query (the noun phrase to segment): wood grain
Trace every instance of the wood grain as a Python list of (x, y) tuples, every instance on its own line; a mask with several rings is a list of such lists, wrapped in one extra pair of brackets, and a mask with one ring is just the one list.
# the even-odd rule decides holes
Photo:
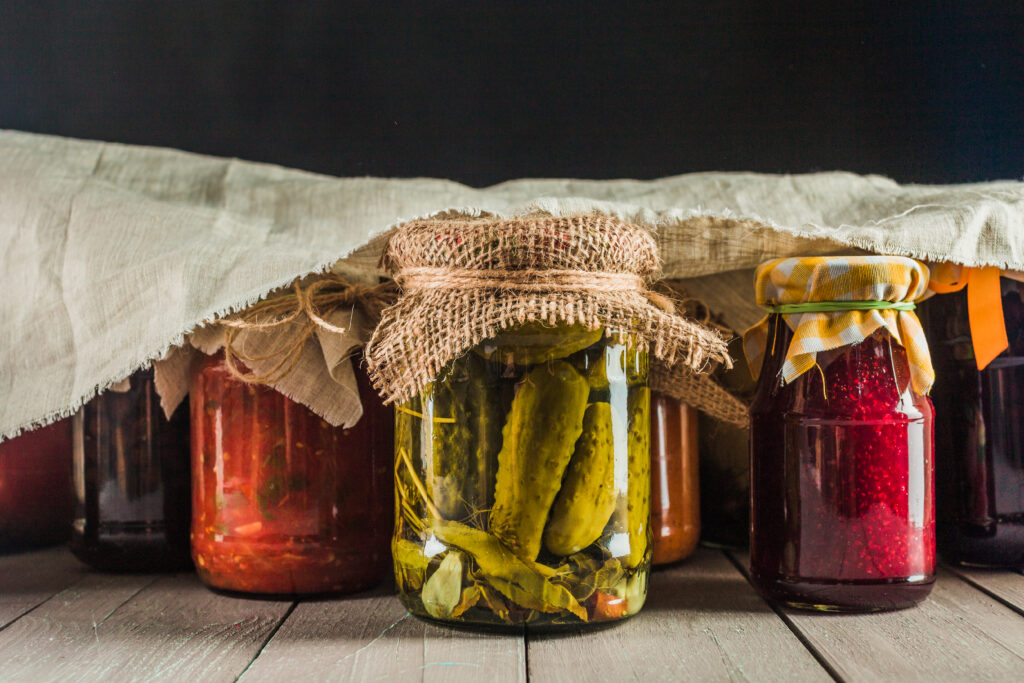
[(743, 576), (721, 552), (700, 548), (694, 556), (679, 566), (653, 572), (648, 601), (641, 613), (623, 624), (603, 630), (563, 635), (528, 636), (529, 677), (535, 681), (629, 680), (685, 680), (828, 681), (832, 679), (774, 612), (759, 598)]
[(949, 571), (959, 576), (975, 586), (1002, 601), (1020, 614), (1024, 616), (1024, 575), (1018, 572), (999, 570), (973, 569), (961, 567), (948, 567)]
[(85, 569), (63, 546), (9, 555), (0, 556), (0, 630), (24, 614), (52, 597), (58, 592), (79, 581), (85, 576)]
[(2, 677), (6, 680), (60, 680), (74, 677), (79, 661), (97, 646), (99, 628), (114, 611), (156, 579), (150, 576), (87, 574), (81, 581), (59, 593), (0, 632), (0, 660), (2, 664)]
[(284, 680), (301, 670), (303, 679), (314, 681), (412, 680), (437, 681), (525, 681), (525, 651), (522, 637), (463, 632), (428, 624), (409, 615), (388, 587), (348, 598), (300, 603), (242, 677), (243, 682)]
[[(122, 589), (116, 582), (132, 580), (117, 576), (91, 579), (82, 586), (90, 589), (69, 597), (66, 605), (55, 603), (47, 621), (30, 620), (26, 631), (14, 634), (25, 638), (34, 633), (37, 646), (43, 642), (55, 651), (47, 655), (50, 666), (40, 667), (37, 676), (25, 676), (30, 679), (73, 681), (149, 681), (174, 680), (230, 681), (243, 671), (290, 608), (292, 603), (231, 598), (215, 594), (201, 585), (194, 574), (161, 577), (125, 600), (104, 618), (92, 625), (92, 620), (114, 604), (131, 586)], [(62, 635), (61, 639), (48, 640), (55, 631)], [(29, 670), (32, 666), (21, 658), (22, 666)]]
[[(869, 614), (822, 614), (782, 607), (782, 613), (815, 651), (842, 679), (852, 681), (897, 680), (904, 681), (965, 680), (1019, 680), (1024, 667), (1024, 622), (1020, 615), (947, 571), (939, 570), (935, 586), (929, 598), (916, 607), (898, 611)], [(737, 553), (737, 559), (747, 567), (747, 557)]]

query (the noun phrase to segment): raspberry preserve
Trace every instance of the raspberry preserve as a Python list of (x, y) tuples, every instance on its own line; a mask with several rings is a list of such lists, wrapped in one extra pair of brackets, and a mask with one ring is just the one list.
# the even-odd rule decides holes
[(1024, 568), (1024, 282), (1001, 278), (1001, 297), (1009, 347), (983, 370), (977, 370), (970, 330), (965, 292), (932, 297), (923, 308), (939, 377), (932, 395), (941, 420), (936, 425), (936, 467), (939, 549), (947, 560), (968, 565)]
[(50, 426), (39, 428), (0, 443), (0, 551), (59, 543), (67, 539), (72, 511), (71, 472), (71, 437), (70, 420), (66, 419)]
[(191, 383), (193, 495), (192, 554), (201, 580), (211, 588), (264, 595), (287, 595), (358, 591), (380, 582), (389, 572), (393, 503), (392, 477), (393, 411), (383, 406), (364, 373), (356, 371), (364, 413), (358, 423), (349, 429), (331, 426), (313, 412), (265, 385), (247, 384), (231, 375), (221, 355), (204, 357), (193, 370)]
[(76, 512), (72, 528), (71, 549), (78, 558), (95, 568), (108, 571), (171, 571), (191, 568), (188, 549), (189, 515), (189, 466), (188, 411), (180, 406), (168, 421), (160, 407), (152, 369), (137, 372), (120, 386), (108, 390), (85, 405), (74, 418), (74, 471), (76, 494)]
[(907, 607), (924, 599), (933, 587), (935, 558), (932, 448), (933, 410), (928, 398), (912, 390), (907, 353), (881, 328), (859, 343), (817, 353), (817, 366), (784, 385), (779, 377), (793, 333), (779, 315), (770, 316), (767, 351), (751, 411), (751, 579), (765, 596), (797, 607), (828, 611), (861, 611)]

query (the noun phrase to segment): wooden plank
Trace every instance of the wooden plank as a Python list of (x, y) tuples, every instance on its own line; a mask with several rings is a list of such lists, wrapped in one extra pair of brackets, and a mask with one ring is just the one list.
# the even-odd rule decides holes
[[(898, 611), (869, 614), (822, 614), (782, 607), (782, 613), (823, 661), (843, 679), (850, 681), (896, 680), (905, 681), (962, 680), (1019, 680), (1024, 667), (1024, 618), (947, 571), (940, 570), (931, 597), (916, 607)], [(747, 556), (736, 554), (746, 567)]]
[(991, 570), (960, 567), (947, 567), (951, 572), (956, 574), (978, 588), (995, 597), (1019, 613), (1024, 615), (1024, 575), (1018, 572), (1005, 570)]
[(317, 681), (362, 680), (487, 681), (525, 681), (525, 642), (521, 636), (471, 633), (428, 624), (409, 615), (389, 586), (347, 598), (300, 603), (242, 677), (243, 682), (288, 680), (300, 672), (302, 680)]
[(527, 640), (530, 679), (538, 681), (624, 680), (684, 680), (831, 681), (827, 673), (769, 606), (757, 596), (744, 577), (720, 551), (701, 549), (683, 565), (653, 571), (647, 604), (639, 615), (620, 625), (601, 630), (569, 634), (529, 635)]
[(0, 632), (0, 658), (4, 680), (60, 680), (73, 677), (80, 658), (95, 646), (99, 627), (111, 614), (142, 589), (156, 580), (153, 576), (88, 574), (83, 580), (56, 595)]
[(85, 577), (85, 567), (75, 559), (65, 547), (56, 547), (8, 555), (0, 556), (0, 629), (52, 597), (57, 593)]
[[(63, 613), (54, 605), (56, 625), (33, 622), (29, 625), (39, 634), (58, 629), (66, 639), (46, 642), (47, 647), (64, 647), (65, 658), (39, 670), (39, 675), (29, 679), (72, 681), (137, 681), (182, 680), (233, 681), (247, 666), (294, 603), (233, 598), (216, 594), (203, 587), (194, 574), (160, 577), (115, 608), (106, 618), (91, 627), (90, 609), (97, 616), (123, 596), (109, 585), (87, 584), (96, 588), (95, 594), (87, 591)], [(115, 585), (119, 577), (105, 577)]]

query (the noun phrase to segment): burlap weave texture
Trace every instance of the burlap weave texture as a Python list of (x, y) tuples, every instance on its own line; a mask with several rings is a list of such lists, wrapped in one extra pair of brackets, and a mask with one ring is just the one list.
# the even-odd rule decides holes
[(384, 250), (383, 263), (404, 290), (397, 303), (386, 310), (365, 352), (371, 377), (386, 401), (405, 402), (434, 380), (448, 363), (499, 332), (534, 320), (554, 325), (561, 323), (626, 333), (664, 362), (703, 372), (712, 363), (731, 364), (722, 335), (654, 305), (665, 300), (646, 287), (660, 266), (654, 237), (642, 228), (598, 213), (563, 217), (536, 215), (504, 220), (486, 218), (466, 220), (437, 219), (411, 222), (397, 228)]

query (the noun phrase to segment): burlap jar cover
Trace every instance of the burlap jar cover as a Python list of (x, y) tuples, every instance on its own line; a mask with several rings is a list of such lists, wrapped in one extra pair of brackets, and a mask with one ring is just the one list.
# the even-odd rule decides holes
[(722, 334), (672, 313), (671, 302), (646, 287), (660, 266), (656, 244), (650, 233), (639, 227), (604, 215), (563, 216), (533, 215), (504, 220), (492, 218), (465, 219), (436, 218), (409, 222), (399, 227), (388, 240), (381, 262), (404, 291), (396, 304), (386, 310), (365, 351), (371, 378), (386, 402), (406, 402), (437, 376), (447, 364), (480, 343), (506, 329), (532, 321), (573, 324), (628, 332), (657, 358), (692, 372), (703, 372), (716, 363), (731, 364)]

